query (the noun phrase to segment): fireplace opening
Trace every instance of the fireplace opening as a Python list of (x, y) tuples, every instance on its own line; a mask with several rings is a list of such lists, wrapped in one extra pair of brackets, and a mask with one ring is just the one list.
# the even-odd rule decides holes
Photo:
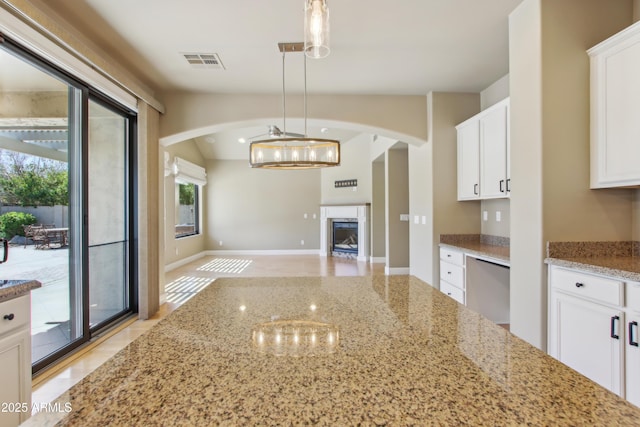
[(350, 253), (358, 254), (358, 222), (340, 221), (333, 221), (333, 231), (332, 248), (333, 252)]

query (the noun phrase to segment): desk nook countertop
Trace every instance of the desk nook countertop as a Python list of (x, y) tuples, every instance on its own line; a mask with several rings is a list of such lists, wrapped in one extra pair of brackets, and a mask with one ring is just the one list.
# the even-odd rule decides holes
[(37, 413), (25, 425), (242, 425), (285, 425), (298, 424), (347, 425), (638, 425), (639, 409), (412, 276), (371, 276), (367, 277), (241, 278), (218, 279), (57, 399), (60, 407), (71, 407), (70, 413)]

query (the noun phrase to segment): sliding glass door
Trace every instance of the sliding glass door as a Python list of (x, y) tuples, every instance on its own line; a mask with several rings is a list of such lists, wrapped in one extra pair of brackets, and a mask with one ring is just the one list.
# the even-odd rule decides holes
[(134, 179), (135, 115), (90, 87), (41, 60), (5, 38), (0, 37), (0, 176), (1, 214), (16, 211), (25, 222), (25, 232), (5, 237), (12, 239), (9, 261), (2, 265), (1, 276), (13, 279), (38, 279), (43, 287), (32, 291), (32, 362), (36, 372), (91, 339), (93, 334), (137, 310), (133, 229)]

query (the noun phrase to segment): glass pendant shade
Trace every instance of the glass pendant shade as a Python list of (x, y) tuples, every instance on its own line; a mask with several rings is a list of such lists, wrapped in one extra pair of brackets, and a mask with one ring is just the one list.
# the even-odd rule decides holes
[(314, 58), (323, 58), (329, 55), (330, 51), (329, 14), (329, 10), (325, 0), (305, 0), (304, 45), (304, 50), (307, 57)]
[(310, 138), (285, 138), (261, 140), (252, 142), (250, 146), (250, 166), (256, 168), (279, 169), (305, 169), (338, 166), (340, 162), (340, 144), (337, 140)]

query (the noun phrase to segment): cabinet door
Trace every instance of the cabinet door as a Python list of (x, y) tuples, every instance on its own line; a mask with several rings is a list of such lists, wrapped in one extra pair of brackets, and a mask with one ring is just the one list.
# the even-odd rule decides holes
[(0, 339), (0, 382), (0, 402), (10, 405), (6, 411), (0, 411), (0, 426), (16, 426), (27, 419), (31, 412), (31, 386), (30, 333), (25, 330)]
[(507, 166), (507, 104), (500, 104), (481, 117), (480, 124), (480, 139), (481, 143), (480, 150), (481, 161), (480, 164), (480, 180), (481, 198), (496, 198), (507, 197), (506, 189), (507, 183), (506, 178)]
[(591, 188), (628, 186), (640, 184), (640, 146), (638, 142), (640, 138), (640, 97), (640, 24), (636, 24), (590, 50), (591, 60)]
[(550, 309), (549, 354), (604, 387), (619, 395), (622, 395), (623, 355), (624, 333), (624, 314), (621, 310), (590, 302), (552, 290)]
[(471, 119), (457, 127), (457, 165), (458, 187), (458, 200), (471, 200), (480, 198), (480, 184), (479, 180), (480, 162), (480, 145), (479, 120), (475, 119)]
[(626, 351), (625, 362), (625, 375), (626, 399), (635, 405), (640, 407), (640, 332), (639, 328), (640, 320), (640, 313), (633, 312), (628, 314), (627, 323)]

